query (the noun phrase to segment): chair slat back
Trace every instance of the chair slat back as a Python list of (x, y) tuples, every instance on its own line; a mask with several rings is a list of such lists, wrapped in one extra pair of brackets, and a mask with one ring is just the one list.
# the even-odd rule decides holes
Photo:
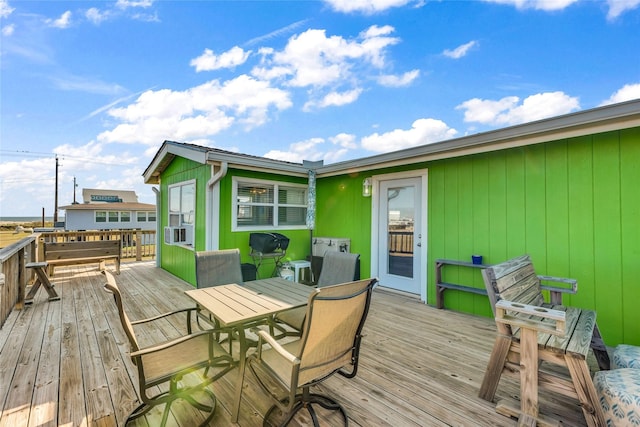
[(375, 278), (319, 288), (310, 296), (307, 308), (307, 315), (299, 349), (300, 369), (298, 384), (302, 385), (311, 380), (323, 377), (347, 365), (357, 363), (357, 355), (359, 350), (360, 336), (369, 308), (373, 287), (377, 281)]
[(317, 286), (320, 287), (350, 282), (355, 279), (356, 269), (359, 254), (341, 252), (337, 251), (332, 251), (325, 254), (322, 264), (322, 268), (317, 282)]
[[(496, 312), (495, 304), (500, 300), (506, 300), (519, 303), (537, 306), (543, 305), (545, 301), (542, 293), (540, 281), (535, 271), (529, 255), (523, 255), (498, 264), (494, 265), (483, 270), (482, 274), (494, 316)], [(507, 324), (497, 323), (500, 333), (510, 335), (511, 331)]]
[(103, 270), (107, 280), (107, 282), (103, 287), (113, 294), (116, 305), (117, 306), (120, 319), (122, 326), (130, 342), (131, 348), (131, 353), (139, 350), (138, 342), (132, 325), (124, 309), (121, 294), (118, 286), (112, 273), (107, 270)]
[(210, 287), (215, 286), (235, 283), (236, 284), (243, 284), (240, 253), (239, 249), (230, 249), (226, 250), (206, 251), (196, 252), (195, 256), (196, 274), (196, 283), (198, 288)]

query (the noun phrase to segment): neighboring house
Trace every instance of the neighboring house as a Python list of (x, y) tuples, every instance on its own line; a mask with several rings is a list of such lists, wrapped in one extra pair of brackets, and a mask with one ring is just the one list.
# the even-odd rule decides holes
[[(147, 184), (160, 184), (157, 203), (160, 227), (174, 227), (159, 247), (158, 262), (165, 269), (195, 284), (194, 250), (240, 247), (244, 262), (250, 261), (248, 240), (251, 231), (277, 231), (292, 239), (286, 256), (291, 259), (303, 259), (309, 255), (314, 235), (350, 239), (351, 251), (361, 254), (361, 277), (377, 276), (383, 286), (410, 293), (428, 303), (435, 304), (434, 260), (442, 258), (470, 261), (472, 253), (482, 255), (487, 265), (526, 253), (531, 255), (539, 274), (578, 278), (579, 292), (565, 298), (565, 304), (598, 310), (598, 322), (608, 345), (620, 343), (640, 344), (640, 312), (636, 307), (640, 295), (640, 100), (636, 100), (385, 154), (327, 165), (284, 162), (166, 140), (143, 174)], [(490, 306), (486, 296), (451, 291), (447, 296), (447, 308), (476, 314), (491, 315)], [(308, 182), (315, 183), (315, 228), (310, 232), (305, 223)], [(476, 269), (459, 269), (449, 281), (483, 287)], [(394, 242), (395, 232), (409, 239), (409, 250), (399, 250)], [(185, 239), (166, 239), (178, 228)], [(309, 168), (315, 171), (315, 180), (309, 180)]]
[(154, 204), (139, 203), (137, 196), (134, 191), (114, 190), (83, 189), (83, 204), (73, 204), (59, 208), (65, 210), (65, 230), (70, 231), (101, 230), (156, 230), (156, 209)]

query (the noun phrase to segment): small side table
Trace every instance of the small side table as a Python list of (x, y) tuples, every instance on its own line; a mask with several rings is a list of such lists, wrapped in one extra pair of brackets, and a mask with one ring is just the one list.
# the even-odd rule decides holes
[(309, 268), (307, 269), (311, 270), (311, 263), (310, 261), (302, 260), (297, 260), (293, 261), (288, 262), (294, 269), (294, 281), (298, 283), (300, 283), (302, 269)]
[(47, 271), (48, 262), (30, 262), (25, 265), (26, 268), (33, 268), (37, 276), (35, 281), (25, 299), (25, 304), (29, 304), (33, 303), (33, 299), (35, 296), (41, 285), (43, 285), (49, 296), (49, 301), (61, 300), (54, 288), (54, 285), (50, 281), (46, 271)]

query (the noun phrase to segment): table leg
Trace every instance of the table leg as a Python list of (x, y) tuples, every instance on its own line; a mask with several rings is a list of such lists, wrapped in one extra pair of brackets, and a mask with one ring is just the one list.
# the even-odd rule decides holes
[(24, 303), (27, 304), (31, 304), (33, 303), (33, 299), (35, 296), (41, 285), (41, 280), (38, 274), (29, 292), (25, 298)]
[(239, 345), (240, 346), (239, 353), (238, 376), (236, 381), (234, 403), (231, 415), (231, 421), (237, 424), (239, 416), (239, 411), (241, 402), (242, 390), (246, 365), (246, 353), (248, 349), (248, 345), (244, 329), (241, 325), (237, 330)]

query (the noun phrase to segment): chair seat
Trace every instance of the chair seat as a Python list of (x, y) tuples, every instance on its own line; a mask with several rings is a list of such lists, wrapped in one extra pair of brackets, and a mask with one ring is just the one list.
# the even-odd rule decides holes
[(631, 345), (621, 344), (616, 347), (614, 351), (613, 356), (612, 369), (629, 368), (640, 369), (640, 347)]
[[(208, 353), (209, 339), (210, 336), (205, 334), (186, 341), (158, 352), (150, 353), (142, 356), (142, 361), (148, 385), (149, 384), (157, 384), (165, 381), (176, 372), (193, 367), (205, 367), (209, 357)], [(213, 345), (214, 355), (221, 355), (226, 353), (219, 343), (214, 340)]]
[(606, 371), (600, 371), (595, 373), (594, 378), (594, 383), (599, 399), (600, 406), (602, 407), (607, 426), (615, 427), (630, 426), (640, 426), (640, 370), (631, 368), (625, 368)]

